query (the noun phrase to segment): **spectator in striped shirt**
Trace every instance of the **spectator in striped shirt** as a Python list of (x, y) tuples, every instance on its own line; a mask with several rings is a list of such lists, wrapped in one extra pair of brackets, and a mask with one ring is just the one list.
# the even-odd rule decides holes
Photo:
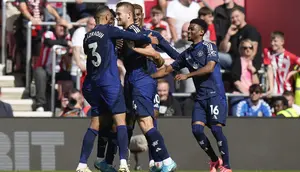
[(236, 114), (232, 114), (238, 117), (272, 117), (272, 114), (270, 106), (263, 100), (261, 98), (262, 94), (262, 90), (261, 86), (257, 84), (253, 84), (249, 89), (250, 94), (250, 98), (247, 99), (242, 101), (238, 104)]
[(263, 52), (264, 56), (264, 63), (268, 68), (268, 80), (270, 84), (269, 83), (269, 88), (267, 94), (282, 94), (285, 90), (290, 91), (292, 90), (292, 86), (289, 80), (287, 79), (288, 73), (292, 71), (296, 64), (300, 65), (300, 58), (298, 57), (294, 54), (288, 51), (284, 48), (285, 39), (284, 38), (284, 33), (280, 31), (274, 31), (271, 35), (271, 41), (270, 46), (269, 48), (265, 48)]

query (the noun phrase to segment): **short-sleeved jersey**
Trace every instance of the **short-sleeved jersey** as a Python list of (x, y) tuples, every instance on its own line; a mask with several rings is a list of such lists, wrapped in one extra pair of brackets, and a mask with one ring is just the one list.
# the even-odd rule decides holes
[(191, 73), (203, 67), (210, 61), (216, 62), (213, 72), (209, 74), (202, 76), (194, 76), (193, 79), (197, 94), (196, 97), (197, 100), (202, 100), (219, 95), (220, 96), (225, 98), (225, 91), (221, 73), (220, 71), (220, 67), (218, 54), (216, 45), (212, 43), (204, 41), (199, 42), (199, 43), (192, 45), (188, 49), (181, 53), (177, 59), (171, 65), (174, 70), (178, 71), (183, 68), (187, 67)]
[(253, 105), (253, 104), (250, 99), (248, 99), (240, 102), (239, 103), (237, 106), (237, 110), (235, 115), (239, 117), (272, 117), (272, 114), (270, 106), (263, 100), (258, 100), (260, 101), (256, 104), (258, 105)]
[(116, 86), (120, 84), (119, 73), (117, 66), (117, 56), (115, 50), (115, 39), (126, 39), (130, 40), (139, 41), (146, 44), (151, 42), (150, 38), (141, 34), (135, 34), (128, 32), (122, 30), (116, 27), (109, 25), (97, 25), (94, 29), (86, 34), (84, 40), (84, 51), (87, 56), (87, 78), (90, 78), (92, 82), (96, 83), (97, 86), (104, 86), (108, 85), (117, 84)]

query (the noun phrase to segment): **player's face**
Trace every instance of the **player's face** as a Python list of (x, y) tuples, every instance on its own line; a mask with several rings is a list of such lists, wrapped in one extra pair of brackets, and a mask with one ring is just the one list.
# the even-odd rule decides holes
[(115, 24), (115, 18), (111, 13), (110, 20), (109, 18), (108, 24), (113, 25)]
[(231, 14), (231, 20), (232, 24), (236, 25), (238, 27), (245, 21), (245, 17), (243, 13), (237, 10), (235, 11)]
[(188, 40), (190, 41), (194, 41), (198, 39), (200, 39), (198, 38), (204, 35), (204, 31), (203, 30), (199, 25), (192, 23), (189, 25), (188, 32)]
[(276, 115), (279, 111), (284, 110), (284, 105), (282, 101), (281, 100), (277, 100), (274, 104), (274, 110)]
[(143, 19), (144, 14), (142, 12), (140, 9), (135, 9), (135, 23), (141, 27), (142, 27)]
[(161, 101), (166, 101), (168, 98), (169, 91), (169, 87), (168, 83), (160, 83), (159, 82), (158, 87), (157, 91), (158, 89), (158, 94), (160, 98)]
[(116, 17), (118, 26), (125, 26), (127, 24), (128, 20), (130, 17), (129, 10), (124, 6), (120, 6), (122, 7), (118, 7), (116, 10)]
[(271, 47), (273, 51), (276, 51), (282, 49), (284, 44), (284, 40), (281, 38), (277, 36), (275, 36), (271, 41)]

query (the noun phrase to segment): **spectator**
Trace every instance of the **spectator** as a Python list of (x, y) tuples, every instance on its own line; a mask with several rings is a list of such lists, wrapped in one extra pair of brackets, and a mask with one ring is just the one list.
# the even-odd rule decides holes
[[(232, 9), (231, 18), (232, 24), (229, 28), (225, 37), (222, 41), (220, 45), (220, 51), (225, 53), (220, 53), (219, 52), (220, 62), (221, 66), (226, 69), (230, 69), (239, 75), (240, 75), (241, 71), (240, 64), (240, 59), (239, 46), (241, 41), (245, 39), (250, 39), (253, 43), (253, 52), (255, 55), (253, 60), (253, 64), (257, 71), (261, 68), (262, 63), (262, 59), (261, 54), (262, 54), (261, 41), (261, 37), (258, 31), (252, 26), (246, 23), (244, 11), (237, 7)], [(230, 53), (228, 54), (224, 54), (226, 53)]]
[[(185, 50), (190, 47), (191, 43), (191, 42), (188, 41), (188, 33), (189, 21), (182, 26), (181, 37), (181, 39), (177, 41), (174, 45), (174, 46), (180, 54), (181, 53)], [(195, 92), (195, 86), (194, 86), (192, 78), (190, 78), (184, 81), (180, 81), (179, 84), (179, 92), (182, 92), (191, 93)], [(179, 71), (184, 74), (190, 73), (188, 72), (190, 71), (186, 68), (184, 68)]]
[(240, 44), (239, 48), (241, 56), (240, 62), (241, 74), (239, 75), (234, 72), (232, 72), (235, 88), (241, 93), (245, 94), (249, 94), (249, 89), (252, 84), (259, 84), (259, 79), (257, 73), (257, 71), (253, 65), (252, 62), (254, 55), (254, 47), (252, 41), (249, 39), (244, 39)]
[(247, 99), (242, 101), (237, 105), (237, 109), (236, 114), (232, 114), (240, 117), (272, 117), (272, 114), (270, 106), (263, 100), (261, 99), (262, 93), (262, 89), (258, 84), (254, 84), (249, 87), (250, 98)]
[(167, 4), (168, 4), (167, 0), (146, 0), (144, 1), (145, 7), (145, 18), (147, 21), (150, 17), (152, 8), (155, 6), (159, 6), (162, 10), (163, 16), (165, 16), (166, 12)]
[(199, 10), (198, 14), (198, 18), (202, 19), (203, 20), (207, 23), (208, 27), (208, 29), (203, 38), (206, 41), (211, 42), (215, 44), (216, 44), (216, 35), (215, 28), (213, 22), (214, 18), (213, 15), (213, 11), (211, 10), (207, 7), (203, 7)]
[(219, 6), (215, 8), (214, 15), (214, 23), (216, 32), (217, 40), (217, 45), (219, 46), (221, 41), (223, 40), (227, 32), (227, 31), (231, 24), (231, 13), (233, 8), (239, 8), (244, 11), (244, 8), (238, 5), (232, 0), (224, 0), (224, 4)]
[(67, 106), (63, 111), (61, 115), (61, 117), (84, 117), (88, 116), (84, 113), (84, 100), (83, 96), (80, 91), (74, 88), (69, 93), (69, 99), (68, 97), (69, 102)]
[[(58, 53), (51, 48), (55, 45), (59, 45), (61, 46), (61, 50), (63, 50), (63, 47), (72, 47), (72, 43), (70, 40), (70, 35), (66, 33), (66, 27), (60, 23), (58, 23), (55, 27), (54, 32), (52, 31), (48, 31), (44, 33), (42, 41), (42, 48), (40, 56), (35, 65), (34, 76), (36, 87), (36, 99), (37, 111), (44, 111), (45, 106), (47, 102), (46, 99), (46, 92), (47, 84), (49, 79), (52, 74), (52, 58), (54, 53)], [(59, 71), (63, 73), (64, 69), (67, 69), (64, 67), (70, 68), (68, 63), (64, 66), (58, 66), (60, 62), (59, 57), (57, 57), (57, 67), (58, 71), (55, 72)]]
[(277, 97), (274, 103), (274, 111), (276, 116), (279, 117), (287, 118), (294, 117), (299, 117), (299, 116), (296, 111), (296, 110), (290, 107), (289, 108), (288, 101), (284, 96), (279, 96), (281, 97)]
[(159, 6), (153, 6), (151, 10), (151, 18), (147, 20), (145, 20), (145, 27), (149, 29), (154, 30), (156, 28), (161, 28), (165, 29), (167, 33), (169, 38), (171, 38), (171, 35), (169, 26), (167, 22), (163, 20), (164, 14), (162, 8)]
[(160, 96), (160, 100), (159, 115), (162, 116), (182, 116), (182, 113), (180, 103), (170, 94), (169, 89), (169, 85), (167, 81), (162, 79), (161, 79), (159, 80), (158, 81), (158, 95)]
[(300, 114), (300, 106), (295, 104), (294, 99), (294, 93), (291, 91), (285, 91), (283, 94), (283, 95), (288, 101), (288, 106), (292, 108), (296, 111), (299, 116)]
[(168, 5), (166, 15), (170, 29), (172, 37), (172, 41), (174, 42), (178, 41), (181, 37), (181, 30), (184, 23), (189, 21), (195, 18), (197, 18), (197, 14), (200, 8), (199, 4), (196, 3), (191, 0), (173, 0), (175, 1), (171, 1)]
[[(0, 117), (14, 117), (13, 115), (13, 111), (11, 105), (2, 101), (3, 100), (0, 100)], [(1, 94), (2, 94), (1, 90), (1, 86), (0, 89), (0, 98), (1, 98)]]
[(271, 39), (270, 48), (265, 48), (263, 52), (264, 56), (264, 64), (267, 65), (268, 69), (268, 79), (270, 87), (268, 91), (268, 94), (281, 94), (286, 90), (290, 91), (292, 90), (292, 86), (289, 80), (287, 80), (288, 73), (292, 71), (296, 64), (300, 64), (300, 58), (284, 49), (284, 44), (285, 40), (284, 39), (284, 33), (279, 31), (274, 31), (271, 35)]
[(72, 38), (72, 42), (73, 48), (72, 46), (73, 54), (73, 60), (71, 72), (72, 78), (72, 79), (75, 83), (77, 81), (76, 79), (78, 75), (77, 71), (78, 69), (79, 68), (83, 74), (81, 75), (85, 76), (86, 68), (86, 56), (83, 49), (83, 41), (85, 34), (93, 29), (96, 25), (95, 20), (93, 17), (89, 17), (86, 27), (81, 27), (77, 29), (76, 30), (73, 35)]

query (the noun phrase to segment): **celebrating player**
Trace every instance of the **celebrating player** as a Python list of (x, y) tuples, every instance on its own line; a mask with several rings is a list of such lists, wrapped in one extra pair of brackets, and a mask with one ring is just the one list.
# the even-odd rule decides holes
[(104, 115), (113, 115), (112, 117), (116, 126), (117, 134), (117, 140), (119, 148), (120, 164), (119, 172), (129, 172), (126, 158), (128, 142), (127, 129), (125, 120), (126, 114), (125, 116), (126, 108), (122, 88), (119, 76), (119, 72), (117, 66), (117, 58), (115, 52), (115, 47), (114, 43), (115, 39), (126, 39), (140, 41), (146, 44), (153, 43), (158, 43), (157, 39), (151, 36), (148, 37), (141, 34), (135, 34), (121, 30), (108, 24), (112, 18), (110, 10), (107, 6), (100, 6), (97, 10), (94, 17), (97, 25), (94, 29), (86, 34), (84, 40), (84, 50), (87, 57), (87, 74), (83, 86), (83, 95), (92, 107), (91, 109), (92, 117), (90, 126), (85, 134), (83, 141), (79, 164), (76, 171), (79, 172), (91, 172), (87, 166), (87, 160), (93, 148), (93, 144), (96, 136), (97, 136), (101, 121)]
[[(156, 91), (156, 82), (149, 74), (149, 64), (151, 61), (142, 56), (131, 49), (132, 46), (140, 47), (144, 46), (144, 44), (137, 42), (132, 43), (125, 40), (123, 46), (121, 53), (124, 58), (124, 65), (126, 69), (125, 84), (124, 84), (127, 108), (130, 109), (131, 115), (136, 113), (138, 123), (142, 131), (145, 135), (150, 146), (150, 150), (154, 159), (154, 160), (163, 159), (159, 166), (163, 172), (174, 171), (176, 168), (176, 163), (171, 159), (169, 155), (162, 136), (153, 124), (154, 111), (153, 106), (153, 101)], [(140, 28), (134, 24), (134, 8), (132, 4), (127, 2), (121, 2), (117, 4), (117, 10), (116, 10), (118, 25), (129, 31), (136, 33), (140, 32)]]
[[(192, 116), (192, 131), (196, 139), (200, 146), (207, 154), (211, 158), (210, 167), (210, 172), (215, 172), (219, 167), (221, 172), (231, 172), (229, 161), (229, 157), (227, 140), (222, 131), (222, 126), (225, 126), (227, 111), (227, 105), (224, 87), (222, 80), (218, 55), (216, 46), (210, 42), (203, 41), (203, 36), (207, 30), (207, 24), (202, 19), (193, 19), (190, 23), (188, 30), (188, 34), (189, 40), (193, 42), (190, 48), (180, 54), (178, 58), (172, 64), (152, 75), (153, 78), (157, 78), (162, 77), (176, 70), (177, 71), (185, 67), (189, 69), (191, 73), (187, 74), (179, 74), (175, 76), (175, 80), (185, 80), (192, 77), (195, 85), (197, 94), (194, 108)], [(208, 126), (216, 139), (218, 144), (222, 159), (218, 158), (211, 146), (210, 142), (204, 133), (204, 126)]]

